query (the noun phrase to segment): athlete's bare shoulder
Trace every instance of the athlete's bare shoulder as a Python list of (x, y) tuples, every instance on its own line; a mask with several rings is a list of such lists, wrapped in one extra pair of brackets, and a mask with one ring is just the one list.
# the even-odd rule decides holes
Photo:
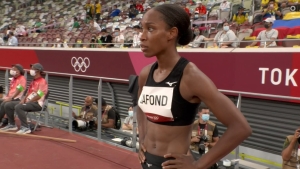
[(143, 68), (140, 73), (139, 78), (139, 86), (144, 86), (144, 84), (145, 84), (149, 74), (151, 68), (153, 64), (154, 63), (152, 63), (148, 65)]

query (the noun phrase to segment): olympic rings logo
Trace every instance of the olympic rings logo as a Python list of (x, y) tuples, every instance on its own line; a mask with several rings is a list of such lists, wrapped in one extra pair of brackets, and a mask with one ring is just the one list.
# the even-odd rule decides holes
[(89, 58), (85, 57), (85, 58), (80, 57), (76, 58), (77, 57), (72, 57), (71, 62), (71, 64), (76, 72), (86, 72), (86, 71), (89, 67), (90, 66), (90, 62)]

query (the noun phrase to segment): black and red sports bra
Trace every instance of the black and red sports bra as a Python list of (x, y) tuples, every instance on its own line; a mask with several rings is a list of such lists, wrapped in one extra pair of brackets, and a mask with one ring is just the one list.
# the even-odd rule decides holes
[(153, 78), (154, 70), (158, 68), (158, 63), (156, 62), (152, 65), (145, 85), (143, 89), (139, 99), (138, 104), (141, 109), (146, 115), (148, 120), (154, 123), (163, 125), (176, 126), (183, 126), (192, 124), (194, 122), (198, 109), (200, 103), (191, 103), (186, 100), (181, 96), (179, 87), (183, 72), (186, 66), (190, 62), (186, 59), (181, 57), (171, 72), (163, 81), (159, 82), (155, 82)]

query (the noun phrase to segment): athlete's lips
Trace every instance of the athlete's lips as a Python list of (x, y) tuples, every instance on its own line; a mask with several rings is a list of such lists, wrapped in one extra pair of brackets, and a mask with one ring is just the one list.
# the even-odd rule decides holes
[(146, 46), (141, 44), (141, 49), (143, 52), (147, 50), (149, 48)]

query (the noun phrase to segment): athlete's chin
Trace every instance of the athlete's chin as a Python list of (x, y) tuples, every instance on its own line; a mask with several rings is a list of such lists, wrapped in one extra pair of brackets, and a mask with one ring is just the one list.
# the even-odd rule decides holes
[(147, 52), (143, 52), (143, 53), (146, 58), (150, 58), (156, 56), (152, 54)]

